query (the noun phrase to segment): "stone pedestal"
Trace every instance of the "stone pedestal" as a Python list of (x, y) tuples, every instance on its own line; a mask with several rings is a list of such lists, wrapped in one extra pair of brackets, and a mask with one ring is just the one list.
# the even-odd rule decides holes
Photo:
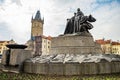
[[(2, 59), (1, 63), (3, 67), (2, 69), (3, 71), (14, 72), (18, 73), (22, 70), (23, 64), (23, 62), (27, 59), (31, 58), (32, 56), (32, 55), (31, 51), (22, 49), (12, 49), (10, 50), (5, 50), (3, 53)], [(9, 56), (8, 55), (9, 52)], [(9, 59), (7, 58), (9, 57)]]
[(73, 54), (88, 53), (96, 53), (97, 50), (97, 53), (101, 53), (102, 52), (100, 46), (97, 46), (94, 41), (92, 36), (80, 35), (63, 35), (65, 36), (53, 37), (52, 40), (51, 49), (50, 53), (53, 54)]
[(8, 51), (9, 50), (4, 50), (2, 55), (1, 64), (4, 65), (8, 65), (6, 64), (7, 60), (7, 55), (6, 55)]
[(0, 60), (0, 72), (2, 67), (1, 62), (1, 58)]
[(23, 63), (23, 61), (32, 57), (31, 51), (27, 50), (19, 49), (11, 49), (10, 58), (10, 65), (14, 65), (12, 66), (21, 64), (22, 61)]

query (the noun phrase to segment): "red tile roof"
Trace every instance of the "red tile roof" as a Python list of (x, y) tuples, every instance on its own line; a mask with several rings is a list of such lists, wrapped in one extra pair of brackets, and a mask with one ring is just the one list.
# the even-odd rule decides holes
[(116, 45), (120, 45), (120, 43), (115, 41), (109, 40), (99, 39), (94, 41), (97, 42), (99, 44), (109, 44)]
[(118, 42), (112, 42), (112, 45), (120, 45), (120, 43)]
[(105, 41), (102, 39), (98, 39), (100, 40), (95, 40), (95, 42), (97, 42), (99, 44), (105, 44)]
[(44, 35), (41, 35), (39, 36), (45, 39), (51, 40), (52, 38), (53, 37), (49, 36), (48, 37)]
[[(0, 41), (0, 43), (6, 42), (6, 41)], [(10, 41), (7, 41), (7, 43), (8, 42)]]

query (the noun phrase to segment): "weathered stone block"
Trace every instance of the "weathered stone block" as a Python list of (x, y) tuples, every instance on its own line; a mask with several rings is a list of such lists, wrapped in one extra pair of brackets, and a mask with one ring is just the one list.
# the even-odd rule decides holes
[(65, 69), (64, 67), (65, 75), (79, 75), (79, 65), (81, 64), (77, 63), (71, 63), (73, 62), (69, 63), (65, 63)]
[[(114, 73), (119, 73), (120, 72), (120, 62), (113, 62), (114, 65), (112, 65), (112, 69)], [(115, 67), (113, 68), (113, 67)], [(114, 70), (113, 69), (114, 69)]]
[(49, 65), (46, 63), (40, 63), (42, 64), (37, 63), (37, 69), (36, 67), (37, 71), (36, 73), (43, 74), (48, 74), (49, 68), (48, 69)]
[(8, 51), (9, 50), (4, 50), (2, 55), (1, 64), (6, 65), (6, 59), (7, 61), (6, 57), (7, 58), (6, 54)]
[(79, 74), (82, 75), (84, 74), (84, 63), (80, 63), (79, 68)]
[(116, 66), (115, 62), (111, 62), (111, 71), (112, 73), (116, 73), (116, 68), (115, 70)]
[(64, 67), (63, 63), (50, 63), (49, 66), (49, 75), (64, 75)]
[(104, 73), (108, 73), (106, 74), (111, 73), (111, 62), (106, 62), (105, 64), (105, 68), (106, 72)]
[(32, 64), (34, 63), (31, 62), (24, 62), (24, 72), (31, 73), (32, 73), (32, 68), (33, 68)]
[(38, 65), (35, 61), (35, 63), (31, 64), (31, 72), (34, 73), (38, 73), (36, 72), (40, 69), (38, 69)]
[(27, 50), (19, 49), (11, 49), (10, 54), (10, 63), (8, 64), (13, 65), (19, 65), (20, 64), (25, 60), (31, 57), (32, 57), (32, 55), (31, 51)]
[(0, 71), (2, 69), (1, 58), (0, 60)]
[(117, 62), (118, 66), (118, 70), (120, 73), (120, 62)]
[(99, 74), (104, 74), (111, 73), (111, 66), (110, 62), (101, 62), (99, 63), (98, 64)]
[(89, 74), (87, 75), (92, 74), (98, 74), (98, 68), (96, 63), (90, 63), (92, 62), (88, 63), (85, 63), (84, 67), (85, 65), (85, 74)]
[(2, 66), (2, 71), (6, 72), (10, 72), (19, 73), (21, 72), (19, 68), (18, 67), (10, 66)]
[(50, 53), (53, 54), (68, 54), (66, 53), (73, 54), (88, 53), (96, 53), (96, 51), (97, 49), (98, 51), (97, 52), (100, 53), (101, 53), (99, 49), (101, 48), (96, 47), (96, 45), (94, 41), (92, 36), (83, 36), (73, 35), (75, 36), (72, 35), (70, 36), (65, 36), (53, 37), (51, 42), (52, 44), (51, 43), (51, 48)]
[(104, 74), (105, 72), (105, 63), (98, 63), (99, 67), (98, 66), (99, 72), (99, 74)]
[[(67, 47), (72, 46), (94, 46), (95, 45), (93, 39), (93, 37), (83, 36), (79, 36), (75, 35), (77, 36), (61, 36), (52, 38), (52, 43), (53, 41), (52, 46), (52, 47), (56, 47), (59, 46), (57, 47), (64, 46), (69, 46)], [(86, 44), (86, 42), (87, 42), (87, 43)]]

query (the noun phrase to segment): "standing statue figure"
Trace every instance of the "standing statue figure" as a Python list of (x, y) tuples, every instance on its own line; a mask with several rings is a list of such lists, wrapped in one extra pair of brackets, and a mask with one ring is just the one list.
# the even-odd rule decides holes
[(84, 16), (84, 13), (83, 15), (82, 10), (81, 12), (79, 7), (77, 10), (77, 16)]
[(91, 16), (93, 15), (85, 16), (84, 15), (82, 12), (82, 10), (81, 12), (79, 7), (77, 10), (77, 13), (74, 13), (74, 16), (72, 18), (68, 19), (67, 18), (67, 23), (66, 28), (64, 34), (72, 34), (76, 33), (85, 32), (85, 31), (89, 33), (88, 29), (89, 30), (93, 28), (93, 27), (91, 23), (89, 22), (94, 22), (97, 20), (93, 17)]

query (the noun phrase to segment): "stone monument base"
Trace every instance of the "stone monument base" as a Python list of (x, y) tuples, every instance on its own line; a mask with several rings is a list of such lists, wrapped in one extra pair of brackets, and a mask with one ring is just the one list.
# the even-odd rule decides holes
[(9, 49), (11, 50), (6, 50), (3, 52), (1, 64), (2, 66), (1, 70), (2, 68), (2, 71), (9, 72), (13, 72), (17, 73), (21, 72), (23, 68), (22, 69), (23, 65), (23, 62), (27, 59), (31, 58), (32, 56), (32, 55), (31, 51), (22, 49)]
[(1, 62), (1, 58), (0, 60), (0, 72), (2, 67)]
[(67, 76), (65, 75), (69, 76), (73, 75), (77, 76), (86, 75), (96, 75), (109, 74), (120, 73), (120, 55), (108, 54), (58, 54), (54, 55), (56, 54), (53, 54), (49, 55), (45, 55), (39, 56), (29, 59), (24, 62), (24, 72), (27, 73), (32, 73), (46, 75), (58, 75)]
[(3, 66), (2, 64), (2, 68), (1, 68), (3, 72), (8, 72), (19, 73), (23, 71), (23, 70), (19, 68), (20, 67), (23, 67), (19, 65), (20, 66), (18, 67), (18, 66)]
[(53, 37), (51, 42), (52, 44), (51, 43), (51, 48), (50, 53), (53, 54), (73, 54), (88, 53), (102, 53), (102, 51), (100, 45), (94, 42), (93, 37), (89, 34), (91, 33), (86, 33), (85, 35), (85, 32), (83, 36), (83, 34), (72, 34), (62, 35), (64, 36)]

